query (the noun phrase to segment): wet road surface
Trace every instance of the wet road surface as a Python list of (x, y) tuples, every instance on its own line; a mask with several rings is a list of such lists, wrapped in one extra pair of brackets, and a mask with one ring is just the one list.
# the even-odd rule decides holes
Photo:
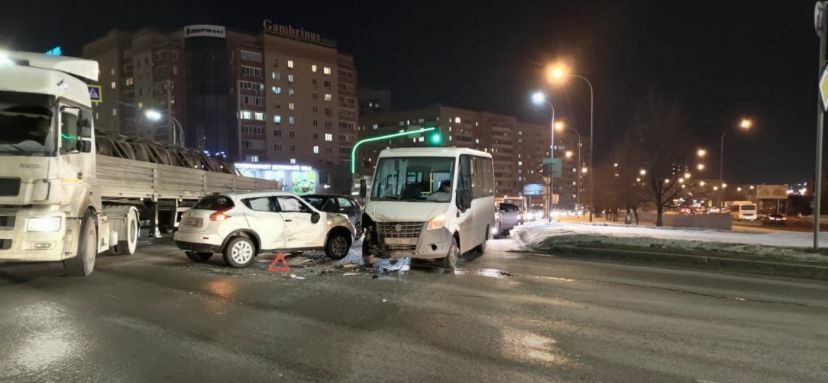
[(61, 278), (61, 267), (45, 265), (0, 265), (0, 381), (210, 382), (261, 381), (430, 382), (544, 382), (567, 381), (789, 382), (828, 381), (828, 284), (787, 279), (762, 278), (567, 259), (506, 251), (515, 247), (509, 239), (492, 241), (485, 255), (466, 261), (455, 275), (417, 266), (406, 274), (372, 278), (371, 273), (337, 267), (333, 261), (291, 271), (292, 275), (266, 272), (271, 255), (245, 270), (228, 269), (217, 255), (206, 264), (193, 264), (166, 241), (142, 248), (135, 256), (103, 256), (91, 278)]

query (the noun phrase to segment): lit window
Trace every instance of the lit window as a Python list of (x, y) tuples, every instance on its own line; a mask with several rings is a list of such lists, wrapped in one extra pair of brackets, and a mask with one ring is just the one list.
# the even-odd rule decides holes
[(294, 94), (295, 93), (293, 88), (289, 88), (288, 92), (289, 96), (293, 96)]
[(279, 115), (274, 115), (273, 118), (274, 123), (277, 124), (281, 124), (281, 116)]
[(112, 89), (116, 89), (117, 83), (116, 85), (116, 81), (112, 81), (111, 83), (111, 87)]
[(296, 164), (296, 160), (295, 158), (291, 158), (290, 161), (291, 164)]
[(311, 64), (311, 68), (312, 72), (315, 72), (313, 73), (317, 72), (317, 65), (313, 64), (312, 66)]
[(126, 77), (125, 84), (126, 86), (130, 86), (134, 85), (134, 79), (131, 77), (127, 78)]
[(331, 68), (329, 67), (324, 67), (323, 69), (323, 73), (326, 75), (330, 75), (331, 73)]
[(324, 100), (327, 101), (331, 101), (332, 99), (332, 95), (330, 93), (326, 93), (324, 96)]
[(295, 106), (296, 105), (292, 102), (291, 102), (287, 105), (289, 106), (289, 110), (294, 110)]
[(325, 141), (332, 141), (332, 134), (330, 133), (326, 133), (325, 136)]
[(320, 146), (317, 145), (313, 146), (313, 152), (316, 154), (320, 153), (319, 152), (319, 147)]
[(240, 114), (241, 118), (242, 119), (246, 119), (248, 120), (252, 118), (252, 112), (250, 111), (242, 110)]
[(294, 125), (295, 123), (295, 117), (293, 116), (289, 116), (289, 123), (290, 125)]
[(255, 120), (262, 121), (264, 121), (265, 120), (265, 116), (263, 112), (255, 112), (254, 114)]
[(293, 67), (294, 69), (294, 64), (293, 60), (288, 60), (287, 63), (287, 67), (292, 69)]
[(281, 92), (281, 87), (275, 86), (272, 87), (272, 92), (275, 94), (280, 94)]
[(272, 72), (272, 79), (275, 80), (280, 80), (280, 73), (276, 72)]
[(113, 116), (117, 116), (117, 108), (113, 108), (112, 110), (112, 114)]
[(288, 74), (288, 81), (289, 83), (293, 83), (294, 81), (294, 75), (292, 74)]
[(454, 122), (458, 124), (461, 123), (461, 118), (459, 117), (455, 117)]

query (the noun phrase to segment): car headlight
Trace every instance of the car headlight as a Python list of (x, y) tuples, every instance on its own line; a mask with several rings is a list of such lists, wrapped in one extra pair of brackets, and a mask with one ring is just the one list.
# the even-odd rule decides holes
[(430, 220), (427, 226), (426, 230), (435, 230), (443, 228), (445, 225), (446, 219), (446, 215), (442, 214)]
[(60, 217), (37, 217), (35, 218), (28, 218), (27, 223), (26, 230), (30, 232), (56, 232), (60, 230), (62, 218)]

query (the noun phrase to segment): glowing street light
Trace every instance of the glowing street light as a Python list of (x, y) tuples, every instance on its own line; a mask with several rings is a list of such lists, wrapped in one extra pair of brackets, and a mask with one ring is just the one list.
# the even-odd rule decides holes
[(701, 186), (705, 186), (706, 184), (706, 182), (704, 181), (700, 181), (699, 184)]
[(564, 121), (556, 121), (554, 127), (556, 131), (561, 132), (566, 128)]
[(645, 169), (640, 169), (639, 171), (639, 175), (644, 176), (648, 173), (647, 172)]
[(546, 102), (547, 98), (546, 94), (540, 91), (536, 91), (531, 95), (531, 99), (533, 103), (539, 106), (544, 104)]
[(161, 112), (157, 110), (153, 109), (148, 109), (146, 110), (145, 110), (144, 114), (147, 119), (151, 121), (156, 122), (161, 120), (163, 116)]
[(713, 186), (713, 190), (716, 191), (718, 191), (719, 187), (717, 186)]
[(568, 159), (572, 157), (574, 155), (573, 151), (569, 150), (568, 149), (565, 153), (565, 157)]
[(726, 187), (729, 186), (725, 183), (724, 183), (721, 185), (722, 189), (728, 188)]
[(705, 149), (698, 149), (696, 154), (699, 158), (703, 158), (705, 157), (707, 153)]
[(583, 168), (582, 166), (581, 172), (584, 174), (588, 173), (588, 167), (584, 166)]
[(753, 123), (751, 119), (747, 118), (742, 118), (740, 122), (739, 127), (745, 130), (748, 130), (752, 127)]
[(705, 164), (701, 163), (697, 164), (697, 170), (699, 171), (703, 171), (705, 168)]
[(741, 192), (742, 190), (742, 188), (741, 187), (737, 187), (737, 192)]
[(691, 178), (692, 174), (691, 176), (691, 173), (687, 172), (684, 173), (684, 178), (687, 179)]
[(546, 69), (547, 82), (554, 84), (560, 84), (566, 81), (567, 78), (570, 74), (571, 70), (569, 66), (562, 62), (559, 62), (548, 65)]

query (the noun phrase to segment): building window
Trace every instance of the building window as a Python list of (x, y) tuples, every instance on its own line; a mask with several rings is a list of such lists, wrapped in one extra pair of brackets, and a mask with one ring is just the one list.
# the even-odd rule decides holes
[(319, 147), (320, 146), (317, 145), (313, 146), (313, 152), (316, 154), (320, 153), (319, 152)]
[(314, 126), (318, 126), (318, 121), (314, 119), (312, 122), (313, 127)]
[(325, 136), (325, 141), (332, 141), (333, 139), (333, 138), (332, 134), (328, 133), (326, 133)]
[(317, 65), (313, 64), (312, 66), (311, 64), (311, 68), (312, 72), (316, 73), (317, 71)]
[(314, 77), (314, 79), (312, 79), (312, 85), (317, 85), (317, 81)]
[(240, 113), (240, 118), (243, 119), (248, 120), (252, 119), (252, 113), (251, 111), (243, 110)]
[(281, 94), (281, 87), (275, 86), (272, 87), (272, 92), (275, 94)]
[(331, 101), (332, 99), (332, 95), (329, 93), (325, 93), (324, 98), (325, 101)]
[(330, 120), (326, 120), (325, 123), (325, 128), (331, 128), (332, 126), (332, 122)]
[(280, 73), (278, 72), (272, 72), (272, 79), (275, 80), (279, 81), (281, 78)]
[(248, 162), (252, 162), (254, 163), (259, 162), (259, 158), (258, 155), (247, 155), (246, 158)]
[(292, 74), (288, 74), (288, 81), (289, 83), (293, 83), (294, 81), (294, 75)]
[(289, 88), (288, 93), (289, 96), (293, 96), (295, 93), (293, 88)]
[(330, 75), (331, 73), (331, 68), (326, 66), (326, 67), (323, 68), (323, 71), (324, 75)]
[(295, 108), (295, 104), (293, 102), (289, 102), (288, 107), (289, 105), (289, 110), (294, 110)]
[(262, 121), (266, 120), (265, 119), (265, 116), (263, 112), (255, 112), (254, 115), (255, 120)]
[(329, 80), (325, 80), (323, 84), (324, 87), (326, 88), (330, 88), (331, 86), (331, 82)]
[(318, 96), (316, 92), (313, 92), (312, 94), (312, 98), (313, 100), (317, 100), (318, 98)]
[[(294, 125), (295, 123), (295, 117), (293, 116), (289, 116), (289, 123), (290, 125)], [(292, 132), (291, 135), (292, 137)]]
[(294, 68), (294, 61), (292, 60), (288, 60), (287, 63), (287, 67), (291, 69)]
[[(295, 152), (295, 145), (290, 145), (290, 152)], [(292, 160), (291, 164), (295, 164), (295, 159), (290, 159)]]
[(318, 108), (317, 106), (313, 106), (312, 109), (313, 113), (318, 113)]
[(459, 117), (455, 117), (454, 122), (458, 124), (462, 123), (461, 122), (461, 118)]
[(282, 131), (280, 130), (274, 130), (274, 137), (281, 137), (282, 133)]
[(280, 144), (275, 144), (274, 146), (274, 150), (277, 151), (281, 151), (282, 149), (282, 145)]
[(262, 62), (262, 54), (258, 52), (256, 52), (245, 50), (241, 50), (240, 52), (240, 56), (242, 60), (256, 62)]
[(282, 123), (281, 122), (282, 119), (280, 115), (274, 115), (273, 118), (274, 123), (278, 125)]
[(243, 76), (247, 76), (251, 77), (260, 78), (262, 77), (262, 69), (257, 67), (242, 65), (241, 68), (241, 73)]
[(294, 131), (290, 131), (289, 134), (289, 138), (295, 138), (295, 133)]
[(291, 158), (290, 160), (290, 164), (296, 164), (296, 160), (295, 158)]
[(178, 69), (177, 65), (173, 65), (172, 68), (172, 76), (178, 76)]
[(116, 89), (117, 84), (116, 81), (112, 81), (111, 84), (111, 89)]
[(318, 133), (313, 133), (313, 138), (314, 140), (318, 140)]
[(245, 81), (240, 81), (240, 88), (243, 90), (256, 91), (260, 91), (264, 88), (264, 84), (255, 82)]
[(134, 79), (131, 77), (125, 79), (125, 85), (128, 86), (133, 86), (134, 84)]
[(112, 114), (113, 116), (117, 116), (117, 108), (113, 108), (112, 110)]

